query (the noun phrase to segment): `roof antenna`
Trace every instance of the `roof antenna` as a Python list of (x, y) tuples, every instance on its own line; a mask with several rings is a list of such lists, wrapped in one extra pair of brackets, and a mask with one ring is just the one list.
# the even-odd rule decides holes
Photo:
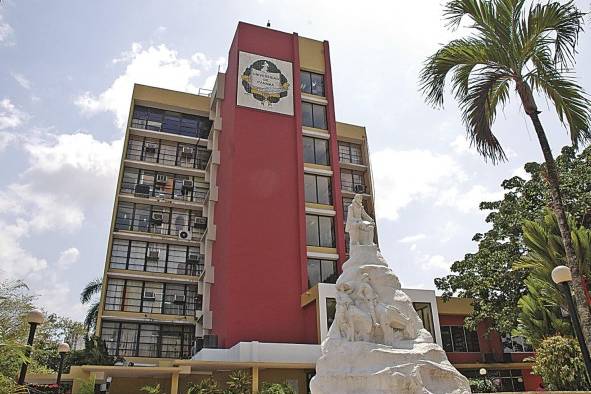
[(266, 27), (270, 28), (271, 26), (270, 20), (269, 19), (266, 25)]

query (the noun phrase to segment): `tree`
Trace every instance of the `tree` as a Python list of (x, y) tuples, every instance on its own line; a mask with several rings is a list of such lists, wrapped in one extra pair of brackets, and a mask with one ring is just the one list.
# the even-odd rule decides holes
[(69, 370), (70, 366), (75, 365), (114, 365), (115, 361), (115, 357), (109, 355), (108, 350), (104, 341), (94, 335), (93, 337), (85, 337), (85, 345), (84, 349), (72, 351), (65, 361), (64, 368), (65, 372)]
[(545, 386), (549, 391), (583, 391), (591, 389), (591, 385), (585, 379), (586, 374), (581, 352), (578, 342), (574, 339), (570, 337), (553, 336), (544, 340), (536, 350), (536, 355), (534, 359), (534, 364), (532, 368), (532, 373), (539, 375), (543, 378)]
[(224, 393), (231, 394), (250, 394), (252, 389), (252, 384), (250, 375), (247, 371), (241, 370), (236, 370), (230, 374), (226, 383), (227, 389)]
[(544, 175), (551, 198), (551, 206), (557, 216), (561, 235), (565, 247), (567, 264), (572, 271), (574, 296), (587, 341), (591, 349), (591, 313), (584, 294), (582, 277), (577, 267), (555, 161), (539, 116), (540, 112), (535, 102), (534, 91), (549, 98), (562, 123), (567, 125), (573, 146), (591, 140), (591, 131), (589, 125), (591, 121), (590, 102), (582, 88), (576, 82), (572, 70), (579, 34), (582, 30), (584, 14), (570, 1), (564, 4), (554, 1), (542, 4), (534, 3), (526, 10), (526, 0), (451, 0), (446, 3), (444, 12), (450, 28), (456, 29), (465, 17), (471, 21), (472, 36), (451, 41), (428, 58), (420, 74), (421, 88), (427, 102), (439, 108), (443, 104), (446, 79), (451, 78), (452, 91), (460, 106), (468, 137), (481, 155), (495, 163), (507, 159), (503, 148), (491, 129), (498, 108), (504, 106), (510, 98), (510, 88), (515, 87), (524, 110), (531, 120), (540, 144), (545, 161)]
[(89, 333), (95, 329), (98, 318), (99, 307), (100, 301), (94, 299), (94, 295), (100, 295), (102, 288), (102, 278), (96, 278), (87, 284), (82, 291), (80, 295), (80, 300), (83, 305), (90, 304), (90, 305), (85, 318), (84, 323), (87, 329), (87, 333)]

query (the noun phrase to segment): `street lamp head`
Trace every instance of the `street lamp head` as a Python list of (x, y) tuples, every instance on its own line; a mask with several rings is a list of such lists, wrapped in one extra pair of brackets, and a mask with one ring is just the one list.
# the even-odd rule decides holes
[(556, 266), (552, 271), (551, 276), (553, 281), (557, 284), (568, 282), (572, 281), (572, 276), (571, 271), (568, 267), (564, 266)]
[(481, 368), (479, 371), (480, 375), (482, 376), (486, 375), (487, 371), (485, 368)]
[(43, 313), (39, 310), (35, 309), (30, 311), (27, 316), (27, 322), (31, 324), (42, 324), (44, 321), (44, 317)]
[(60, 343), (58, 346), (58, 353), (63, 354), (69, 353), (70, 351), (70, 347), (68, 343)]

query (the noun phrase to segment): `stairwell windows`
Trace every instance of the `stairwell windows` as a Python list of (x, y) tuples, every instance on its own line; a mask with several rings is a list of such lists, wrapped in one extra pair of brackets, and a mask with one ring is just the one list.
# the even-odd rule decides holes
[(326, 109), (327, 108), (323, 105), (314, 104), (306, 102), (302, 102), (302, 122), (303, 126), (321, 129), (327, 129)]
[(301, 71), (301, 88), (302, 92), (310, 94), (325, 97), (324, 82), (324, 75), (305, 71)]
[(307, 265), (308, 277), (308, 288), (312, 288), (319, 283), (335, 283), (338, 276), (337, 273), (336, 261), (330, 260), (308, 259)]
[(327, 205), (332, 205), (331, 178), (329, 177), (322, 176), (310, 174), (304, 174), (305, 201), (311, 203), (315, 203)]
[(303, 148), (304, 162), (314, 164), (323, 165), (327, 166), (330, 165), (328, 140), (323, 139), (304, 136), (303, 139)]
[(307, 214), (306, 217), (307, 239), (307, 246), (315, 246), (331, 248), (336, 247), (335, 242), (334, 225), (334, 221), (332, 217), (313, 215)]

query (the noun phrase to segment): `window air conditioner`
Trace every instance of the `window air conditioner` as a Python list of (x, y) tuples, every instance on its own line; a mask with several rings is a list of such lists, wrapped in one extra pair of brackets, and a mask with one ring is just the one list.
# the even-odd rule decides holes
[(207, 218), (205, 217), (196, 217), (195, 219), (194, 217), (194, 222), (193, 227), (199, 229), (206, 229), (207, 227)]
[(154, 301), (156, 300), (154, 291), (144, 291), (143, 299), (145, 300)]
[(134, 190), (134, 195), (138, 197), (142, 197), (147, 198), (150, 196), (150, 186), (145, 184), (136, 184)]
[(183, 179), (182, 187), (185, 189), (193, 189), (194, 185), (194, 183), (193, 181), (189, 179), (185, 179), (184, 181)]
[(152, 223), (157, 224), (162, 224), (163, 220), (163, 213), (153, 212), (152, 215), (151, 220), (152, 218)]
[(355, 185), (354, 188), (354, 192), (357, 193), (365, 193), (365, 185)]
[(187, 230), (180, 230), (178, 234), (178, 238), (182, 240), (190, 241), (192, 238), (192, 232)]
[(184, 304), (186, 302), (186, 298), (185, 295), (175, 295), (174, 297), (174, 301), (172, 301), (176, 304)]
[(168, 179), (167, 175), (159, 174), (156, 177), (156, 183), (161, 184), (166, 184), (168, 180)]
[(153, 260), (157, 260), (159, 259), (160, 251), (159, 249), (154, 249), (152, 250), (148, 250), (147, 257), (148, 259)]
[(157, 144), (149, 143), (148, 142), (145, 146), (145, 150), (144, 148), (146, 154), (156, 154), (156, 153), (158, 146)]
[(199, 262), (200, 258), (200, 255), (198, 254), (190, 253), (187, 258), (187, 262), (195, 264), (195, 263)]
[(185, 146), (181, 147), (181, 156), (187, 158), (193, 157), (195, 151), (193, 147), (188, 146)]

